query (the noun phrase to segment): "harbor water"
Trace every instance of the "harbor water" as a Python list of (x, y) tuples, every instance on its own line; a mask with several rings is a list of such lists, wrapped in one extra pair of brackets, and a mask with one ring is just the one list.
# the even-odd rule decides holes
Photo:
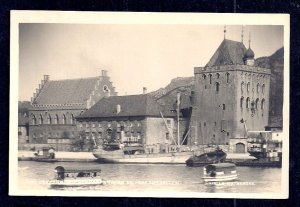
[[(146, 192), (162, 192), (179, 193), (183, 192), (210, 193), (280, 193), (281, 189), (281, 168), (245, 167), (237, 167), (237, 171), (239, 175), (239, 179), (237, 181), (225, 183), (204, 183), (201, 178), (203, 175), (203, 167), (188, 167), (184, 165), (142, 164), (101, 164), (94, 162), (68, 162), (48, 163), (28, 161), (19, 161), (18, 166), (18, 186), (20, 190), (38, 189), (45, 190), (88, 190), (108, 192), (111, 191)], [(51, 189), (46, 182), (54, 177), (54, 168), (59, 165), (80, 169), (81, 166), (96, 168), (100, 167), (104, 181), (103, 185), (92, 186), (72, 187), (68, 187), (57, 189)]]

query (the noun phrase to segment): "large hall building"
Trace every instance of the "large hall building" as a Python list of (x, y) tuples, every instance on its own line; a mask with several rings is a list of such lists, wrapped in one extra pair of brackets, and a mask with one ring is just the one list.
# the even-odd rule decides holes
[(53, 146), (58, 150), (72, 150), (72, 142), (78, 135), (76, 127), (76, 117), (83, 113), (101, 99), (106, 96), (112, 96), (117, 95), (109, 76), (107, 76), (107, 71), (103, 70), (101, 76), (97, 77), (75, 79), (57, 80), (50, 80), (49, 75), (45, 75), (44, 78), (31, 99), (31, 106), (28, 111), (29, 115), (29, 144), (48, 144)]

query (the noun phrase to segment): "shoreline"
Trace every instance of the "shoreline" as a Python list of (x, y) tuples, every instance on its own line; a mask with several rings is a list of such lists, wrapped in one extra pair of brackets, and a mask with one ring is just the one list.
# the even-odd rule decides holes
[[(71, 152), (57, 151), (59, 152), (55, 152), (55, 159), (59, 162), (94, 162), (98, 159), (93, 156), (92, 152)], [(227, 158), (228, 160), (237, 161), (242, 161), (251, 160), (255, 158), (251, 156), (247, 153), (239, 153), (241, 154), (235, 153), (227, 153)], [(34, 161), (35, 156), (33, 151), (18, 151), (18, 161)], [(136, 163), (139, 164), (141, 163)]]

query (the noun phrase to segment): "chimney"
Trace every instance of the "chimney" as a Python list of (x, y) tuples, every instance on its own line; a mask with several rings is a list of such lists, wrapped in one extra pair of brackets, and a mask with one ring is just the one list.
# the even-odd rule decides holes
[(102, 70), (102, 76), (105, 77), (107, 76), (107, 71), (106, 70)]
[(118, 104), (117, 107), (117, 113), (118, 115), (121, 111), (121, 105)]
[(145, 87), (143, 87), (143, 94), (146, 94), (147, 92), (147, 88)]
[(49, 81), (50, 80), (50, 76), (48, 75), (44, 75), (44, 81), (45, 83)]

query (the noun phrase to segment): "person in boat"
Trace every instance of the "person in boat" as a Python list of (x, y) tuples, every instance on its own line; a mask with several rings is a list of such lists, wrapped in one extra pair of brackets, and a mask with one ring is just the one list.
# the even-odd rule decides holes
[(52, 148), (50, 148), (49, 151), (48, 151), (51, 159), (54, 159), (55, 157), (54, 149)]

